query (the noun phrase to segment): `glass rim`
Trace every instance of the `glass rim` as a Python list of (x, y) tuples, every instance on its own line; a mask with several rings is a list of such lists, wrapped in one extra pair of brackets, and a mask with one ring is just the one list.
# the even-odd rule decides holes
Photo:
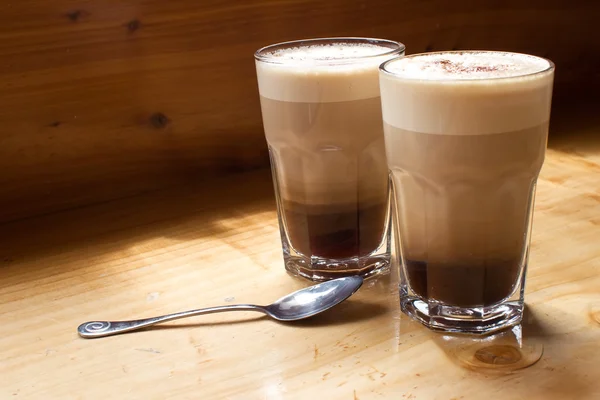
[[(384, 62), (379, 66), (379, 70), (383, 73), (397, 79), (401, 79), (415, 81), (444, 82), (478, 82), (516, 79), (526, 77), (530, 77), (546, 73), (555, 70), (555, 64), (547, 58), (524, 53), (496, 50), (450, 50), (446, 51), (426, 52), (407, 55), (391, 59)], [(457, 78), (455, 79), (426, 79), (415, 77), (400, 76), (386, 69), (389, 64), (400, 59), (417, 57), (435, 54), (455, 54), (459, 53), (486, 53), (507, 54), (511, 55), (524, 56), (546, 61), (549, 66), (539, 71), (511, 76), (464, 79)]]
[(340, 65), (363, 61), (387, 56), (400, 55), (405, 51), (405, 45), (399, 42), (387, 39), (370, 38), (360, 37), (326, 37), (324, 38), (316, 38), (296, 40), (277, 43), (262, 47), (254, 53), (255, 60), (266, 63), (279, 65), (300, 64), (305, 62), (297, 60), (286, 60), (282, 61), (275, 58), (266, 56), (267, 53), (280, 49), (294, 47), (298, 47), (319, 44), (325, 44), (339, 42), (362, 43), (368, 43), (380, 45), (390, 50), (377, 54), (373, 54), (362, 56), (332, 60), (310, 60), (310, 64), (318, 66), (327, 65)]

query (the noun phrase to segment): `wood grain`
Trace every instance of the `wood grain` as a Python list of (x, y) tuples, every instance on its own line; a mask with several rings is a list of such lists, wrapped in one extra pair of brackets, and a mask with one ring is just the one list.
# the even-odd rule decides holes
[(0, 221), (7, 221), (196, 181), (211, 175), (266, 166), (268, 161), (262, 132), (252, 53), (259, 47), (275, 42), (308, 37), (351, 35), (392, 38), (406, 43), (409, 53), (443, 49), (484, 48), (527, 52), (550, 57), (557, 63), (557, 93), (569, 98), (595, 94), (600, 81), (600, 49), (595, 25), (600, 6), (597, 2), (556, 0), (496, 1), (331, 0), (274, 0), (255, 2), (208, 0), (128, 1), (22, 0), (0, 4), (0, 198)]
[[(288, 277), (283, 268), (276, 215), (270, 178), (266, 170), (240, 174), (224, 182), (217, 179), (207, 185), (187, 186), (150, 193), (0, 225), (0, 399), (90, 399), (109, 398), (148, 399), (296, 399), (317, 398), (363, 400), (385, 398), (423, 400), (536, 399), (600, 399), (600, 246), (600, 116), (574, 114), (570, 120), (558, 121), (538, 186), (531, 256), (526, 291), (527, 313), (519, 329), (479, 341), (470, 337), (454, 337), (432, 333), (400, 313), (394, 275), (369, 282), (348, 302), (320, 317), (297, 324), (280, 324), (251, 313), (216, 314), (174, 323), (137, 333), (94, 340), (79, 339), (74, 328), (89, 319), (126, 319), (206, 306), (244, 302), (267, 303), (308, 283)], [(529, 360), (538, 361), (525, 369), (513, 370)]]

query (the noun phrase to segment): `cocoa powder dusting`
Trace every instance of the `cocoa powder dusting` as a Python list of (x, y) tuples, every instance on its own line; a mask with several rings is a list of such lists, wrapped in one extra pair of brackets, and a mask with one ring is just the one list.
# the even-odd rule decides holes
[(456, 74), (483, 73), (487, 73), (500, 71), (504, 71), (508, 70), (510, 66), (506, 64), (484, 65), (466, 65), (462, 62), (455, 62), (445, 59), (433, 61), (432, 63), (440, 67), (445, 71), (449, 73)]

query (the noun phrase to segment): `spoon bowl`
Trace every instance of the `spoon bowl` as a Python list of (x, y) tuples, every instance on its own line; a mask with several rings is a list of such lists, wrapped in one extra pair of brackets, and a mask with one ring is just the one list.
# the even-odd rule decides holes
[(363, 278), (359, 276), (351, 276), (328, 281), (302, 289), (281, 298), (268, 306), (264, 307), (267, 314), (273, 318), (280, 321), (293, 321), (308, 318), (325, 311), (344, 301), (357, 291), (361, 286), (363, 282)]

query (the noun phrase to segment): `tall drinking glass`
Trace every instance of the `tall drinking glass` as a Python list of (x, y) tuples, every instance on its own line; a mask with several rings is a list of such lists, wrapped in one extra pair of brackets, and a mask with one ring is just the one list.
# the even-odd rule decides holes
[(318, 281), (358, 274), (366, 277), (388, 271), (390, 255), (389, 230), (389, 199), (387, 165), (385, 156), (379, 87), (378, 66), (384, 61), (404, 54), (404, 45), (388, 40), (353, 38), (330, 38), (290, 42), (268, 46), (256, 52), (255, 57), (264, 128), (270, 154), (285, 266), (291, 273)]
[(522, 318), (525, 283), (536, 182), (543, 163), (547, 139), (554, 72), (554, 66), (549, 60), (527, 55), (501, 52), (470, 51), (418, 54), (386, 62), (380, 69), (381, 89), (387, 158), (394, 194), (393, 216), (401, 274), (400, 290), (402, 310), (430, 328), (461, 332), (486, 333), (518, 323)]

